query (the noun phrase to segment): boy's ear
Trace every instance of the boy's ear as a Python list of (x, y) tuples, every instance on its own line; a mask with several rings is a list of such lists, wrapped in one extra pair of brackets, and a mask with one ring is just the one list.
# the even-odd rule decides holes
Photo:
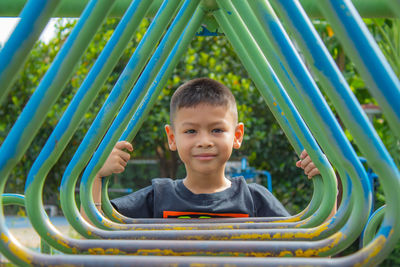
[(235, 129), (235, 134), (234, 139), (233, 148), (238, 149), (240, 148), (243, 140), (244, 132), (244, 124), (242, 123), (238, 123)]
[(177, 150), (176, 147), (175, 137), (173, 131), (172, 127), (170, 125), (166, 125), (165, 128), (166, 133), (168, 140), (169, 147), (171, 151), (175, 151)]

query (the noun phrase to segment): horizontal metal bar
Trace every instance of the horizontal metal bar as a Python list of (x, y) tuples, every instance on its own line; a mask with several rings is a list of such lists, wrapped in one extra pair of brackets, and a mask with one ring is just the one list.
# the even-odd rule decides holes
[[(392, 18), (396, 17), (395, 11), (384, 3), (384, 1), (378, 0), (352, 0), (357, 9), (362, 17), (368, 18), (377, 17), (383, 17)], [(87, 3), (89, 0), (63, 0), (58, 9), (53, 16), (56, 17), (79, 17)], [(27, 1), (28, 0), (7, 0), (5, 1), (0, 1), (0, 17), (17, 17), (23, 8)], [(322, 18), (322, 14), (317, 5), (317, 0), (301, 0), (303, 7), (311, 18)], [(132, 0), (117, 0), (109, 15), (111, 17), (122, 17)], [(163, 0), (153, 0), (153, 3), (148, 15), (152, 16), (156, 13)]]

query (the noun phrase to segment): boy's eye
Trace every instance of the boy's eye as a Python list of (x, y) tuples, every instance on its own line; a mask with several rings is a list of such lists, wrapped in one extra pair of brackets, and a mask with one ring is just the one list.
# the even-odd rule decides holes
[(224, 132), (224, 130), (219, 128), (215, 128), (217, 129), (213, 129), (212, 132), (215, 133), (220, 133)]
[(196, 132), (194, 129), (188, 129), (190, 130), (185, 130), (184, 133), (191, 134), (192, 134)]

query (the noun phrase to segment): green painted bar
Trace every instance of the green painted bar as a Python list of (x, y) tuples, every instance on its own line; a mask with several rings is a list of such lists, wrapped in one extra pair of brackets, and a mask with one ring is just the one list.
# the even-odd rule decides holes
[(385, 205), (378, 210), (371, 216), (369, 221), (364, 230), (362, 242), (363, 247), (367, 246), (374, 238), (376, 235), (377, 231), (383, 220), (385, 215)]
[[(288, 132), (287, 136), (290, 141), (293, 137), (291, 131), (277, 107), (273, 96), (267, 88), (274, 88), (278, 86), (271, 80), (266, 79), (267, 75), (263, 75), (256, 66), (256, 64), (250, 59), (252, 58), (248, 53), (247, 49), (243, 46), (239, 38), (226, 18), (221, 14), (223, 12), (215, 12), (214, 14), (222, 28), (227, 35), (227, 37), (234, 47), (237, 54), (241, 60), (244, 66), (248, 72), (267, 104), (273, 114), (286, 134)], [(314, 183), (314, 191), (317, 196), (314, 197), (317, 199), (321, 199), (319, 195), (324, 193), (323, 183), (319, 183), (320, 181)], [(321, 180), (321, 179), (318, 178), (314, 181)], [(313, 206), (313, 209), (318, 207)], [(313, 205), (311, 201), (310, 206)], [(288, 118), (289, 120), (292, 118)]]
[[(293, 91), (297, 91), (293, 82), (287, 74), (287, 72), (280, 61), (276, 56), (275, 50), (269, 40), (256, 18), (255, 14), (251, 10), (250, 6), (244, 1), (233, 1), (236, 10), (240, 10), (242, 20), (239, 19), (239, 12), (233, 12), (230, 22), (235, 23), (235, 28), (242, 32), (246, 32), (246, 24), (248, 29), (271, 66), (285, 89), (291, 88)], [(318, 212), (317, 215), (312, 217), (311, 220), (306, 222), (302, 227), (312, 227), (320, 225), (329, 215), (334, 205), (337, 191), (335, 191), (336, 177), (332, 168), (327, 161), (324, 163), (315, 159), (315, 163), (321, 171), (324, 182), (324, 192), (329, 192), (325, 194), (321, 204), (321, 208)], [(298, 126), (294, 117), (290, 120), (293, 128), (312, 158), (318, 159), (319, 158), (317, 154), (308, 143), (301, 129)], [(314, 121), (313, 115), (311, 111), (306, 112), (302, 112), (302, 116)], [(291, 116), (291, 112), (285, 111), (285, 116)], [(280, 100), (279, 104), (284, 107), (284, 101)], [(276, 98), (280, 98), (280, 94), (275, 94)], [(324, 143), (328, 143), (327, 139)]]
[[(327, 139), (319, 137), (328, 137), (330, 129), (327, 124), (327, 121), (321, 115), (317, 109), (315, 103), (311, 104), (305, 93), (309, 89), (304, 87), (296, 78), (295, 82), (300, 91), (304, 92), (298, 97), (304, 96), (304, 102), (295, 103), (302, 115), (304, 106), (306, 105), (310, 108), (317, 119), (314, 121), (307, 121), (309, 124), (311, 129), (315, 128), (314, 136), (318, 136), (318, 140), (332, 163), (340, 171), (348, 172), (348, 173), (352, 179), (353, 193), (355, 202), (353, 212), (345, 228), (347, 235), (337, 243), (334, 247), (320, 254), (322, 256), (328, 256), (333, 255), (346, 247), (360, 235), (361, 231), (360, 225), (365, 224), (368, 217), (364, 211), (370, 208), (364, 202), (364, 191), (360, 182), (361, 178), (359, 173), (355, 171), (355, 168), (351, 168), (343, 157), (346, 154), (344, 154), (338, 140), (330, 138)], [(269, 22), (274, 21), (274, 25), (276, 28), (278, 24), (278, 20), (272, 9), (267, 2), (261, 0), (257, 1), (252, 1), (251, 4), (252, 8), (261, 21), (261, 16), (265, 16), (265, 14), (259, 14), (258, 10), (264, 10), (268, 12)], [(263, 26), (271, 41), (274, 45), (275, 49), (289, 71), (290, 71), (291, 77), (296, 77), (296, 71), (292, 69), (288, 66), (292, 63), (285, 60), (286, 56), (283, 51), (280, 50), (279, 43), (276, 36), (272, 33), (266, 22)], [(298, 100), (297, 92), (291, 92), (288, 87), (288, 92), (293, 100)], [(327, 133), (322, 133), (322, 131), (327, 131)]]
[[(44, 99), (42, 101), (41, 109), (36, 116), (35, 122), (24, 134), (26, 141), (24, 147), (19, 148), (21, 156), (29, 145), (35, 134), (46, 117), (45, 115), (48, 110), (56, 100), (61, 93), (67, 81), (70, 77), (80, 58), (86, 49), (98, 29), (102, 24), (106, 15), (113, 3), (112, 1), (108, 2), (99, 1), (99, 2), (94, 3), (89, 16), (85, 18), (86, 22), (82, 27), (73, 43), (69, 43), (70, 47), (66, 47), (68, 43), (68, 39), (60, 51), (64, 49), (69, 49), (68, 57), (59, 59), (63, 62), (57, 71), (61, 74), (58, 77), (51, 85), (48, 89)], [(27, 212), (32, 224), (39, 233), (47, 233), (46, 225), (41, 223), (41, 216), (43, 216), (44, 211), (40, 212), (41, 210), (36, 208), (36, 205), (43, 205), (41, 197), (38, 193), (42, 191), (34, 189), (34, 184), (31, 184), (26, 190), (27, 205), (26, 206)], [(44, 179), (38, 182), (40, 188), (44, 183)], [(56, 60), (59, 57), (61, 52), (58, 53)], [(47, 237), (47, 234), (42, 234), (43, 237)], [(54, 64), (53, 63), (48, 72), (50, 71)], [(44, 77), (41, 83), (46, 79)], [(73, 36), (73, 32), (69, 37)], [(49, 241), (48, 243), (54, 246)]]
[[(362, 17), (369, 18), (376, 18), (381, 17), (394, 18), (400, 11), (388, 7), (382, 0), (352, 0)], [(84, 8), (89, 0), (63, 0), (59, 9), (55, 12), (54, 17), (79, 17)], [(28, 0), (7, 0), (5, 1), (0, 1), (0, 17), (16, 17), (20, 12), (27, 1)], [(310, 17), (315, 18), (322, 18), (322, 15), (317, 6), (317, 0), (300, 0), (305, 9)], [(115, 5), (108, 16), (113, 17), (122, 17), (125, 11), (128, 7), (131, 1), (132, 0), (117, 0)], [(149, 12), (149, 16), (153, 16), (158, 8), (161, 4), (162, 0), (151, 0), (154, 2), (152, 7)], [(387, 0), (389, 1), (396, 2), (393, 0)]]
[(400, 1), (388, 0), (384, 0), (389, 7), (389, 9), (391, 9), (396, 15), (399, 20), (400, 18)]
[[(146, 82), (143, 89), (135, 102), (134, 106), (130, 106), (129, 115), (125, 116), (124, 117), (123, 123), (120, 124), (118, 129), (112, 134), (112, 138), (101, 155), (100, 159), (95, 168), (91, 172), (89, 180), (88, 192), (84, 192), (84, 188), (81, 183), (81, 203), (83, 203), (83, 207), (88, 217), (98, 228), (109, 229), (111, 225), (118, 227), (116, 224), (104, 217), (102, 222), (97, 221), (96, 213), (102, 216), (95, 207), (94, 205), (90, 206), (89, 203), (93, 203), (92, 190), (92, 186), (95, 175), (104, 163), (111, 152), (115, 143), (116, 143), (121, 136), (124, 130), (129, 123), (130, 119), (140, 104), (163, 65), (174, 47), (175, 44), (186, 27), (196, 10), (199, 4), (198, 0), (195, 1), (191, 0), (185, 10), (183, 5), (182, 7), (183, 12), (181, 18), (175, 17), (176, 22), (175, 26), (171, 30), (169, 35), (164, 36), (165, 42), (163, 45), (163, 52), (159, 57), (156, 53), (149, 61), (155, 63), (150, 70), (148, 64), (142, 73), (149, 75), (145, 80)], [(136, 82), (139, 82), (142, 76), (140, 76)], [(111, 111), (106, 112), (113, 114)]]
[[(13, 32), (13, 33), (9, 38), (9, 40), (14, 40), (14, 42), (9, 42), (8, 44), (14, 47), (18, 47), (18, 50), (14, 50), (15, 54), (11, 53), (9, 49), (7, 49), (7, 43), (5, 49), (3, 46), (0, 50), (8, 55), (13, 54), (12, 60), (8, 61), (7, 67), (0, 74), (0, 103), (1, 105), (10, 88), (14, 83), (20, 70), (24, 65), (30, 54), (32, 48), (43, 30), (46, 26), (53, 13), (57, 8), (59, 4), (60, 0), (50, 1), (46, 2), (46, 6), (42, 13), (36, 15), (39, 15), (37, 20), (28, 20), (27, 16), (23, 16), (16, 27), (17, 30), (19, 25), (23, 25), (30, 24), (35, 26), (30, 33), (24, 32), (23, 38), (13, 38), (15, 33), (18, 33), (18, 31)], [(34, 11), (29, 12), (31, 6), (27, 4), (26, 8), (27, 13), (34, 13)], [(17, 46), (15, 40), (19, 40), (19, 44)]]
[[(362, 17), (367, 18), (382, 18), (380, 17), (392, 18), (396, 17), (395, 11), (386, 4), (384, 0), (352, 0), (358, 11)], [(324, 18), (324, 17), (318, 6), (317, 2), (322, 0), (300, 0), (301, 3), (308, 16), (312, 18)], [(387, 0), (390, 1), (395, 2), (397, 1), (391, 0)]]
[[(250, 54), (245, 51), (247, 50), (254, 52), (258, 49), (253, 49), (249, 47), (249, 42), (244, 41), (246, 44), (246, 49), (243, 44), (240, 44), (240, 40), (234, 40), (239, 38), (234, 32), (231, 27), (226, 27), (226, 24), (230, 24), (226, 18), (224, 23), (224, 15), (221, 14), (224, 12), (215, 12), (217, 18), (221, 26), (232, 44), (235, 48), (244, 65), (249, 71), (252, 76), (253, 80), (257, 85), (257, 76), (253, 76), (255, 74), (251, 71), (252, 67), (257, 73), (258, 71), (258, 76), (262, 76), (258, 79), (264, 79), (264, 77), (268, 75), (262, 75), (254, 66), (258, 64), (252, 62), (249, 58), (252, 58)], [(232, 12), (229, 16), (229, 21), (233, 20), (232, 19)], [(253, 59), (257, 59), (261, 56), (253, 56)], [(327, 246), (321, 250), (325, 250), (326, 247), (328, 251), (330, 250)], [(339, 232), (337, 236), (341, 236)], [(332, 238), (330, 236), (327, 240)], [(229, 11), (233, 11), (230, 8)], [(239, 29), (235, 27), (235, 30)], [(265, 69), (264, 67), (260, 69)]]
[[(129, 90), (139, 76), (153, 52), (155, 48), (155, 44), (159, 42), (167, 26), (176, 13), (178, 8), (175, 1), (170, 3), (163, 14), (159, 18), (159, 24), (163, 27), (156, 27), (156, 30), (143, 37), (147, 42), (141, 41), (141, 53), (144, 57), (140, 57), (130, 75), (130, 80), (128, 85), (120, 97), (120, 101), (112, 107), (112, 111), (106, 114), (103, 120), (108, 122), (108, 126), (103, 129), (99, 136), (102, 136), (111, 123), (114, 115), (122, 105), (123, 101), (129, 93)], [(71, 216), (71, 218), (75, 218), (79, 213), (75, 203), (74, 191), (79, 174), (75, 175), (71, 175), (74, 179), (68, 182), (68, 190), (60, 192), (64, 211), (64, 206), (63, 202), (68, 203), (73, 203), (73, 205), (66, 205), (65, 210), (66, 216)], [(94, 238), (86, 234), (89, 230), (80, 223), (70, 221), (73, 223), (73, 227), (80, 233), (88, 238)], [(88, 162), (90, 155), (87, 155), (85, 159), (81, 160)], [(81, 172), (81, 170), (76, 170), (77, 174)], [(100, 142), (102, 138), (98, 138), (98, 142)]]
[[(20, 194), (9, 194), (5, 193), (7, 194), (2, 194), (0, 197), (2, 198), (3, 202), (3, 206), (12, 205), (16, 205), (21, 207), (25, 207), (25, 196)], [(40, 250), (42, 253), (51, 254), (52, 252), (52, 248), (42, 239), (40, 239)]]

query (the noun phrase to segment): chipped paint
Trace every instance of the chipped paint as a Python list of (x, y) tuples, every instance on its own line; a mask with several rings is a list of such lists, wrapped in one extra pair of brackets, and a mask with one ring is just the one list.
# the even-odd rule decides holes
[(106, 249), (101, 248), (97, 247), (99, 248), (90, 248), (88, 249), (88, 253), (94, 255), (122, 255), (127, 254), (127, 253), (118, 249), (114, 248), (110, 248)]
[(9, 244), (9, 248), (11, 252), (12, 253), (21, 260), (29, 264), (31, 264), (33, 259), (32, 255), (28, 254), (25, 250), (21, 249), (20, 247), (15, 244), (17, 243), (10, 242)]
[(282, 223), (293, 222), (297, 222), (301, 220), (301, 218), (299, 217), (293, 217), (291, 218), (290, 218), (282, 220), (273, 221), (272, 223)]
[(269, 240), (271, 239), (271, 235), (269, 233), (261, 234), (253, 234), (249, 233), (251, 234), (246, 234), (234, 235), (229, 238), (228, 237), (224, 239), (230, 239), (234, 240), (236, 239), (243, 240), (253, 240), (257, 239), (264, 240)]
[(309, 249), (305, 250), (301, 249), (297, 249), (295, 252), (295, 256), (298, 257), (313, 257), (318, 256), (322, 253), (328, 251), (338, 244), (341, 238), (345, 235), (342, 235), (344, 234), (339, 232), (332, 236), (332, 242), (328, 245), (324, 247), (321, 247), (317, 249)]
[(29, 264), (31, 264), (33, 257), (19, 247), (16, 243), (12, 242), (11, 238), (4, 233), (1, 233), (1, 241), (3, 241), (3, 243), (8, 245), (10, 252), (23, 261)]
[(125, 223), (124, 222), (122, 219), (122, 217), (121, 219), (113, 209), (111, 216), (113, 217), (111, 218), (113, 218), (119, 222), (121, 223)]
[(289, 251), (281, 251), (278, 256), (279, 257), (286, 257), (293, 256), (293, 252)]
[(129, 255), (152, 256), (220, 256), (243, 257), (243, 256), (250, 257), (269, 257), (274, 255), (269, 252), (246, 252), (224, 251), (219, 252), (205, 251), (180, 251), (178, 252), (171, 249), (140, 249), (133, 253)]
[(360, 263), (355, 264), (354, 267), (359, 267), (364, 266), (381, 251), (385, 244), (386, 240), (386, 238), (382, 235), (380, 235), (380, 236), (374, 239), (370, 246), (367, 247), (370, 249), (362, 249), (361, 251), (365, 250), (370, 251), (368, 250), (372, 250), (366, 259)]

